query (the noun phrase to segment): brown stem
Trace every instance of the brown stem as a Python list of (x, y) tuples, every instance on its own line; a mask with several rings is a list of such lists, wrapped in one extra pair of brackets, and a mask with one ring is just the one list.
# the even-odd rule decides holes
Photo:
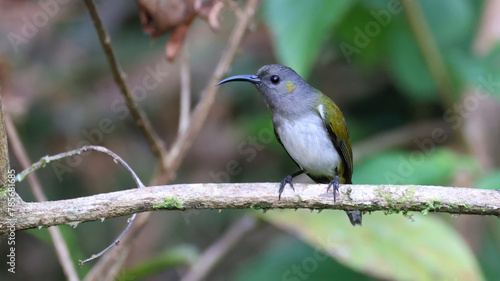
[[(49, 228), (49, 233), (53, 242), (57, 256), (67, 280), (78, 281), (79, 278), (73, 263), (67, 246), (58, 227), (54, 226)], [(16, 129), (9, 115), (5, 114), (5, 121), (9, 139), (13, 152), (23, 169), (27, 169), (32, 165), (29, 159), (26, 151), (20, 139)], [(31, 173), (27, 177), (31, 189), (37, 201), (48, 201), (43, 191), (43, 189), (39, 180), (35, 173)]]
[(84, 0), (94, 24), (101, 43), (109, 63), (113, 77), (126, 101), (129, 110), (138, 127), (146, 139), (150, 148), (161, 166), (162, 164), (163, 166), (165, 151), (163, 143), (156, 133), (143, 111), (139, 107), (132, 96), (130, 91), (124, 79), (125, 75), (121, 69), (113, 50), (110, 37), (106, 32), (99, 16), (93, 0)]
[[(255, 12), (257, 0), (249, 0), (245, 7), (245, 11), (237, 14), (238, 18), (238, 22), (229, 39), (229, 43), (218, 64), (217, 70), (206, 88), (204, 98), (198, 105), (197, 109), (190, 120), (189, 124), (199, 124), (199, 127), (194, 128), (188, 125), (186, 130), (179, 134), (170, 150), (169, 155), (170, 160), (164, 159), (160, 166), (156, 168), (151, 184), (168, 183), (176, 172), (186, 150), (190, 147), (192, 140), (198, 132), (213, 102), (215, 93), (213, 85), (222, 77), (232, 61), (235, 51), (241, 42), (241, 38), (249, 23), (251, 18)], [(115, 247), (95, 265), (83, 281), (96, 280), (103, 277), (107, 269), (120, 262), (118, 257), (128, 255), (131, 247), (130, 242), (139, 234), (142, 227), (148, 220), (150, 213), (143, 213), (138, 215), (135, 223), (130, 229), (123, 239), (119, 247)], [(169, 168), (167, 174), (163, 174), (165, 163), (172, 163)], [(106, 279), (113, 278), (112, 273), (106, 275)], [(198, 113), (200, 105), (202, 108), (202, 114)], [(190, 140), (187, 143), (186, 139)], [(209, 97), (212, 97), (210, 101)]]
[(164, 163), (167, 172), (164, 176), (167, 181), (171, 180), (175, 174), (186, 152), (191, 146), (194, 139), (202, 127), (214, 101), (217, 90), (215, 84), (220, 80), (227, 71), (235, 55), (237, 49), (249, 24), (255, 13), (258, 0), (248, 0), (244, 9), (238, 18), (238, 21), (230, 37), (229, 42), (217, 66), (213, 75), (203, 92), (204, 94), (202, 100), (197, 104), (190, 122), (188, 128), (181, 134), (177, 138), (170, 149)]
[(443, 105), (447, 108), (452, 108), (454, 100), (453, 93), (451, 84), (451, 80), (446, 69), (446, 65), (435, 40), (429, 27), (419, 1), (402, 1), (411, 27), (415, 35), (417, 43), (421, 50), (430, 72), (439, 90)]
[(245, 234), (255, 228), (256, 222), (254, 218), (250, 216), (245, 216), (232, 224), (226, 232), (220, 236), (220, 238), (207, 248), (199, 259), (182, 278), (181, 281), (195, 281), (204, 280), (208, 274), (215, 266), (229, 251), (238, 241), (242, 239)]
[(180, 109), (179, 124), (178, 133), (181, 134), (187, 129), (189, 125), (191, 101), (191, 90), (190, 85), (191, 81), (190, 76), (189, 55), (187, 49), (187, 44), (185, 44), (184, 49), (181, 53), (180, 68), (181, 87), (180, 96)]
[[(141, 188), (145, 186), (135, 173), (125, 161), (120, 157), (113, 152), (104, 147), (98, 146), (84, 146), (79, 149), (74, 150), (62, 153), (52, 156), (47, 156), (43, 157), (37, 162), (27, 168), (16, 176), (17, 181), (21, 181), (28, 176), (33, 175), (33, 172), (45, 166), (51, 162), (60, 160), (77, 155), (79, 155), (87, 151), (91, 150), (103, 153), (112, 157), (114, 162), (118, 164), (118, 163), (125, 167), (131, 175), (136, 183), (137, 188)], [(129, 220), (126, 228), (125, 228), (115, 241), (106, 248), (97, 254), (92, 255), (91, 257), (82, 261), (81, 259), (79, 262), (80, 266), (87, 262), (95, 259), (101, 256), (114, 246), (120, 242), (122, 238), (132, 225), (136, 217), (135, 212)], [(76, 221), (74, 225), (75, 227), (80, 223)], [(41, 187), (38, 188), (41, 190)]]
[[(0, 186), (2, 186), (3, 187), (5, 183), (7, 178), (8, 172), (10, 169), (10, 167), (8, 149), (7, 135), (5, 126), (4, 117), (4, 112), (1, 99), (1, 95), (0, 98)], [(0, 190), (2, 189), (1, 187)]]
[[(445, 62), (431, 31), (419, 1), (402, 1), (411, 27), (415, 35), (417, 43), (421, 50), (431, 75), (437, 85), (443, 107), (447, 109), (453, 108), (455, 101), (451, 80)], [(467, 142), (463, 128), (461, 127), (457, 129), (458, 133), (456, 136), (458, 141), (464, 150), (468, 153), (472, 152), (471, 144)]]

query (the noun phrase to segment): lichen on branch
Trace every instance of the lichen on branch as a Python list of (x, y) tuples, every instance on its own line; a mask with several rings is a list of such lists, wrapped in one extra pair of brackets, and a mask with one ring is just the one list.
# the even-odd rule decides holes
[[(145, 187), (137, 189), (131, 189), (66, 200), (27, 203), (23, 201), (15, 207), (17, 214), (16, 230), (91, 221), (149, 211), (162, 210), (225, 209), (258, 209), (293, 209), (300, 208), (315, 209), (360, 210), (369, 212), (384, 211), (388, 214), (415, 212), (421, 212), (425, 214), (432, 212), (441, 212), (455, 214), (468, 214), (500, 216), (500, 191), (496, 190), (435, 186), (399, 185), (340, 185), (340, 195), (334, 204), (332, 193), (326, 193), (326, 185), (318, 184), (294, 184), (295, 190), (287, 189), (283, 192), (282, 199), (278, 200), (278, 183), (245, 183), (215, 184), (183, 184)], [(0, 217), (0, 234), (7, 233), (7, 217)]]

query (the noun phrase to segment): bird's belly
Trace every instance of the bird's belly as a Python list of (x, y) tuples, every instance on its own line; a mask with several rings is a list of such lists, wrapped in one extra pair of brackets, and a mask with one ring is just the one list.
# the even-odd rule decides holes
[(280, 126), (276, 130), (284, 147), (297, 164), (309, 174), (321, 176), (329, 176), (333, 177), (335, 168), (340, 164), (341, 159), (333, 144), (324, 128), (320, 117), (313, 116), (309, 116), (301, 120), (281, 122)]

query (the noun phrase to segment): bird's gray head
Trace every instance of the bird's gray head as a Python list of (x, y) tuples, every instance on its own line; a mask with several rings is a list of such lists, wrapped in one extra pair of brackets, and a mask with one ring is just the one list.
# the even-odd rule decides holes
[(239, 75), (230, 77), (221, 81), (216, 85), (234, 81), (244, 81), (253, 83), (261, 94), (268, 107), (275, 113), (286, 115), (293, 114), (297, 114), (315, 106), (319, 95), (318, 91), (305, 82), (301, 76), (296, 73), (293, 69), (279, 64), (273, 64), (271, 65), (266, 65), (259, 69), (256, 75)]

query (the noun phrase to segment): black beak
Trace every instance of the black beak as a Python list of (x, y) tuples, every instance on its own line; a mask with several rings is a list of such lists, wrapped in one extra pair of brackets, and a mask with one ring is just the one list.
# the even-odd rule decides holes
[(216, 86), (229, 82), (236, 81), (244, 81), (254, 83), (262, 82), (261, 81), (257, 75), (237, 75), (225, 79), (216, 84)]

